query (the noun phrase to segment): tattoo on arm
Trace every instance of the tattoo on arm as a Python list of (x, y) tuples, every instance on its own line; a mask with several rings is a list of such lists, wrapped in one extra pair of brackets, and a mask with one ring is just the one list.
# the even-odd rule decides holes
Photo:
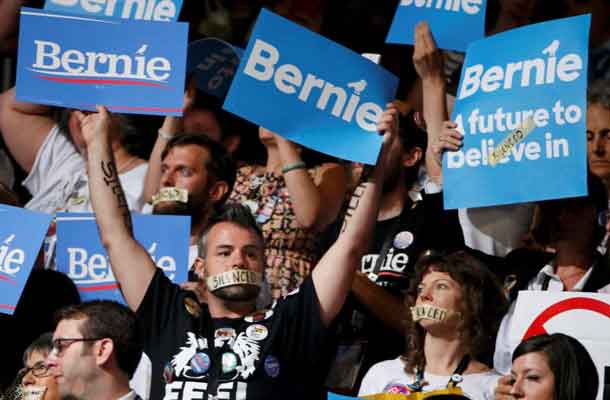
[(344, 232), (347, 226), (348, 221), (349, 221), (357, 208), (361, 198), (364, 193), (366, 185), (363, 181), (354, 191), (347, 207), (341, 230), (341, 232)]
[(123, 217), (125, 225), (131, 233), (132, 229), (132, 224), (129, 210), (127, 202), (119, 180), (115, 163), (112, 161), (101, 161), (101, 167), (104, 178), (104, 183), (111, 188), (112, 192), (116, 197), (118, 202), (118, 206)]

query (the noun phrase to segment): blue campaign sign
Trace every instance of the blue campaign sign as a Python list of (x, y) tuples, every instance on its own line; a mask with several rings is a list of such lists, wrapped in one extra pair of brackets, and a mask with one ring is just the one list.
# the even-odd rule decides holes
[(38, 254), (52, 217), (51, 215), (35, 212), (25, 209), (4, 205), (0, 205), (0, 251), (0, 313), (13, 314), (17, 304)]
[[(90, 213), (57, 213), (57, 243), (56, 260), (57, 270), (64, 273), (74, 281), (81, 295), (82, 301), (97, 299), (110, 299), (124, 303), (105, 251), (100, 240), (97, 226), (94, 215)], [(132, 214), (134, 236), (139, 243), (146, 248), (151, 257), (159, 268), (163, 269), (165, 273), (173, 282), (180, 283), (187, 281), (188, 267), (188, 252), (190, 237), (190, 218), (183, 216), (169, 216)]]
[(176, 21), (179, 15), (183, 0), (80, 0), (45, 0), (44, 9), (48, 11), (63, 13), (77, 14), (95, 17), (101, 17), (155, 21)]
[(445, 154), (443, 161), (444, 198), (446, 208), (477, 207), (581, 196), (587, 194), (586, 175), (587, 162), (585, 130), (588, 45), (590, 15), (583, 15), (528, 26), (508, 31), (474, 43), (468, 48), (452, 117), (464, 134), (464, 147), (459, 151)]
[(23, 8), (21, 14), (16, 88), (16, 98), (21, 101), (74, 108), (94, 110), (95, 104), (105, 105), (112, 111), (127, 113), (168, 115), (181, 115), (184, 89), (187, 36), (188, 25), (184, 23), (141, 22), (98, 19), (48, 13), (33, 9)]
[(422, 21), (427, 21), (439, 48), (460, 51), (465, 51), (470, 43), (486, 36), (484, 31), (486, 7), (487, 0), (401, 0), (398, 6), (386, 39), (387, 43), (406, 44), (414, 45), (414, 31), (417, 24)]
[(349, 160), (374, 164), (381, 144), (381, 138), (376, 131), (376, 123), (385, 108), (385, 104), (393, 99), (399, 81), (394, 75), (360, 55), (283, 18), (263, 9), (256, 23), (246, 50), (230, 88), (224, 104), (225, 109), (300, 144), (330, 155)]
[(188, 47), (187, 66), (187, 75), (194, 74), (194, 78), (198, 89), (219, 98), (224, 98), (228, 90), (234, 75), (239, 65), (243, 50), (224, 41), (214, 38), (205, 38), (190, 43)]

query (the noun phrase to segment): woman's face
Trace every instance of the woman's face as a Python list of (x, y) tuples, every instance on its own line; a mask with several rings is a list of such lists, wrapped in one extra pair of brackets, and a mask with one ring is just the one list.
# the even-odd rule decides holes
[(45, 367), (46, 353), (39, 351), (33, 351), (26, 360), (25, 367), (29, 370), (22, 379), (22, 387), (24, 391), (30, 391), (36, 388), (42, 388), (46, 389), (43, 396), (42, 395), (41, 400), (55, 400), (59, 399), (58, 389), (56, 380), (49, 369)]
[[(449, 274), (444, 272), (431, 271), (426, 273), (418, 286), (418, 295), (416, 301), (416, 305), (424, 304), (428, 304), (448, 310), (458, 312), (462, 312), (462, 290), (460, 284), (453, 279)], [(426, 328), (430, 325), (439, 323), (436, 321), (425, 319), (419, 321), (422, 327)], [(452, 325), (457, 322), (454, 319)]]
[(513, 382), (511, 393), (515, 398), (530, 400), (554, 400), (555, 396), (554, 390), (555, 384), (554, 374), (550, 369), (546, 355), (541, 352), (532, 352), (520, 356), (513, 361), (511, 375)]

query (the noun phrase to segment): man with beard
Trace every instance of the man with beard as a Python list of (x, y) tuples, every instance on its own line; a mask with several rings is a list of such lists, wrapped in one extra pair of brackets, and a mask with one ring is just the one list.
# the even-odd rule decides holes
[(88, 161), (92, 198), (101, 238), (109, 256), (111, 265), (128, 305), (137, 312), (139, 323), (146, 331), (144, 349), (151, 357), (153, 368), (151, 398), (182, 399), (311, 399), (320, 394), (321, 386), (317, 380), (327, 330), (342, 306), (352, 281), (355, 268), (364, 252), (367, 241), (374, 225), (381, 193), (380, 185), (387, 167), (389, 143), (393, 142), (398, 130), (397, 109), (390, 104), (378, 123), (378, 131), (384, 133), (382, 149), (373, 173), (357, 190), (359, 201), (336, 242), (323, 257), (300, 289), (278, 301), (269, 309), (257, 310), (256, 302), (264, 269), (264, 240), (249, 210), (241, 206), (230, 207), (204, 232), (203, 247), (205, 282), (209, 292), (206, 305), (199, 305), (191, 295), (170, 282), (154, 263), (144, 248), (133, 239), (130, 220), (108, 143), (110, 118), (105, 108), (99, 106), (98, 113), (83, 117), (83, 133), (88, 145)]
[[(404, 316), (409, 310), (405, 307), (403, 299), (414, 272), (414, 266), (420, 255), (430, 249), (441, 249), (448, 252), (463, 247), (463, 239), (456, 211), (444, 211), (440, 182), (440, 152), (452, 146), (447, 143), (439, 143), (435, 135), (444, 128), (443, 119), (446, 114), (444, 103), (445, 90), (442, 75), (442, 63), (427, 25), (421, 25), (416, 32), (414, 61), (424, 86), (424, 110), (429, 132), (437, 153), (427, 146), (427, 133), (417, 126), (414, 112), (401, 120), (399, 133), (388, 146), (389, 159), (387, 172), (383, 182), (381, 203), (370, 248), (362, 258), (351, 288), (351, 294), (340, 315), (338, 352), (326, 383), (329, 388), (348, 392), (355, 395), (363, 375), (375, 363), (396, 357), (404, 352)], [(424, 158), (426, 152), (426, 174), (437, 177), (420, 184), (419, 175)], [(458, 138), (459, 134), (451, 129), (443, 129), (442, 136), (453, 135)], [(351, 360), (347, 366), (341, 361), (347, 358)]]

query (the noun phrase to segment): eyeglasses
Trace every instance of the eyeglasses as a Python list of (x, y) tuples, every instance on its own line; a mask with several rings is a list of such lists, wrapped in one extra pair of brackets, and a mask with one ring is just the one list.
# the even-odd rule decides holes
[(30, 372), (31, 372), (33, 376), (39, 378), (46, 377), (50, 375), (50, 367), (44, 362), (40, 361), (35, 364), (31, 367), (25, 367), (19, 371), (19, 376), (24, 377)]
[(58, 357), (62, 354), (65, 349), (74, 343), (79, 342), (91, 342), (103, 339), (105, 338), (97, 337), (99, 338), (57, 338), (52, 341), (51, 354)]

